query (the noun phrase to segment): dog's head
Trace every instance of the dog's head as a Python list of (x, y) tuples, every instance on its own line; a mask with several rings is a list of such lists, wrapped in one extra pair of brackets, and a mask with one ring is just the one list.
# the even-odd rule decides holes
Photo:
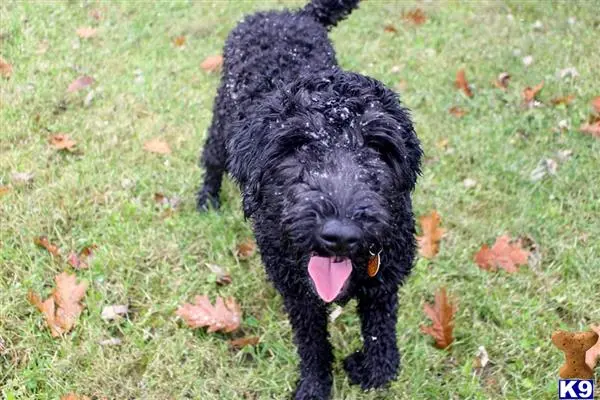
[(377, 81), (357, 74), (338, 71), (330, 71), (317, 76), (305, 77), (280, 90), (257, 107), (255, 117), (248, 119), (229, 142), (230, 170), (242, 186), (245, 216), (251, 216), (259, 210), (279, 213), (280, 229), (287, 249), (307, 261), (307, 271), (320, 297), (327, 302), (337, 299), (352, 272), (366, 273), (355, 269), (360, 265), (363, 270), (370, 256), (380, 251), (390, 234), (395, 211), (403, 204), (407, 193), (414, 188), (419, 169), (421, 150), (407, 111), (401, 107), (396, 95)]

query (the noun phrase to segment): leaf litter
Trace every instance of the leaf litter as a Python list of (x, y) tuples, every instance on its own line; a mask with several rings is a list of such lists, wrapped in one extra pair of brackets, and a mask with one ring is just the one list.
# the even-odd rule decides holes
[(55, 245), (50, 243), (49, 239), (45, 236), (41, 236), (34, 238), (34, 242), (36, 245), (45, 249), (53, 256), (56, 257), (60, 257), (60, 251), (59, 247)]
[(474, 259), (476, 263), (481, 269), (493, 272), (500, 268), (504, 269), (507, 273), (514, 273), (518, 271), (517, 267), (528, 263), (529, 252), (523, 249), (520, 240), (512, 241), (508, 235), (502, 235), (496, 239), (494, 245), (490, 248), (487, 244), (483, 244), (481, 248), (475, 255)]
[(158, 138), (154, 138), (149, 140), (144, 143), (143, 148), (145, 151), (153, 153), (166, 155), (167, 154), (171, 154), (171, 149), (168, 143)]
[(220, 331), (228, 333), (236, 330), (240, 327), (242, 313), (239, 304), (231, 297), (224, 300), (221, 297), (217, 296), (214, 307), (211, 303), (207, 295), (199, 295), (194, 298), (194, 303), (186, 303), (177, 309), (176, 314), (183, 319), (188, 326), (192, 328), (196, 328), (207, 327), (209, 333)]
[(90, 76), (85, 75), (77, 78), (69, 84), (68, 89), (67, 87), (67, 92), (73, 93), (85, 88), (95, 83), (95, 79)]
[(419, 245), (419, 254), (426, 258), (431, 259), (438, 254), (440, 242), (445, 232), (445, 229), (439, 227), (441, 221), (441, 217), (437, 211), (433, 210), (427, 215), (421, 216), (419, 220), (422, 232), (422, 236), (417, 236), (417, 241)]
[(52, 147), (57, 150), (62, 150), (73, 151), (75, 146), (78, 143), (66, 134), (55, 134), (50, 137), (49, 142)]
[(473, 97), (473, 93), (466, 78), (466, 74), (464, 69), (459, 69), (456, 74), (455, 86), (456, 88), (461, 90), (467, 97)]
[(445, 286), (436, 291), (434, 304), (425, 303), (423, 307), (424, 312), (432, 320), (432, 326), (427, 326), (421, 325), (420, 330), (424, 333), (431, 336), (435, 341), (434, 346), (440, 349), (445, 349), (449, 347), (454, 340), (453, 336), (454, 322), (454, 317), (457, 311), (457, 306), (449, 301)]
[(39, 295), (31, 291), (28, 294), (28, 299), (31, 304), (35, 305), (44, 316), (53, 337), (58, 337), (71, 331), (75, 324), (84, 307), (81, 301), (85, 295), (87, 288), (87, 283), (83, 283), (77, 284), (75, 275), (70, 275), (64, 272), (55, 277), (56, 286), (50, 297), (42, 301)]

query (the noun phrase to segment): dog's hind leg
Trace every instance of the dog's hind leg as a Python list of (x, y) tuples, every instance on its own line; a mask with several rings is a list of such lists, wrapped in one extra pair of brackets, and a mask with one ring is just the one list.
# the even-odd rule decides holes
[(396, 377), (400, 361), (396, 338), (397, 307), (398, 297), (395, 290), (387, 290), (382, 287), (367, 288), (358, 297), (358, 311), (361, 321), (361, 331), (364, 342), (363, 349), (348, 356), (344, 361), (344, 367), (352, 383), (359, 384), (364, 390), (383, 386)]
[(226, 170), (226, 159), (227, 159), (225, 142), (226, 138), (225, 121), (226, 116), (221, 115), (223, 109), (219, 105), (220, 102), (218, 98), (214, 110), (212, 122), (208, 132), (208, 136), (204, 147), (201, 159), (201, 164), (205, 169), (204, 181), (197, 194), (197, 207), (198, 211), (204, 211), (211, 207), (217, 210), (220, 205), (219, 196), (223, 175)]
[(289, 296), (284, 298), (286, 308), (294, 333), (295, 340), (300, 358), (300, 379), (294, 396), (295, 400), (320, 400), (329, 399), (332, 383), (331, 365), (333, 361), (332, 347), (328, 339), (327, 324), (327, 309), (321, 304), (317, 304), (312, 301)]

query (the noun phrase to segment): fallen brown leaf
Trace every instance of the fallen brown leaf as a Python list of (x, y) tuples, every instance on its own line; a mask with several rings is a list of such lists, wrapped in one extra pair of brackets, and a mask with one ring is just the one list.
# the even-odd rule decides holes
[(143, 146), (144, 150), (152, 153), (163, 154), (171, 154), (171, 149), (168, 143), (158, 138), (154, 138), (145, 142)]
[(44, 315), (47, 324), (51, 331), (52, 337), (57, 337), (70, 331), (73, 327), (84, 307), (81, 303), (87, 289), (87, 283), (76, 284), (76, 275), (70, 275), (64, 272), (55, 277), (56, 286), (49, 298), (42, 302), (41, 298), (37, 294), (30, 291), (28, 295), (29, 301), (39, 309)]
[(94, 20), (99, 21), (103, 19), (102, 11), (98, 9), (93, 9), (88, 13), (89, 17), (93, 18)]
[(233, 298), (229, 298), (224, 301), (221, 297), (217, 296), (214, 307), (206, 295), (196, 296), (193, 304), (187, 303), (179, 307), (175, 314), (183, 319), (190, 328), (208, 327), (207, 332), (215, 332), (217, 331), (230, 332), (234, 331), (240, 327), (242, 313), (240, 307)]
[(7, 186), (0, 186), (0, 197), (4, 196), (5, 195), (11, 191), (11, 188)]
[(511, 243), (510, 236), (503, 235), (497, 238), (491, 249), (487, 244), (482, 245), (481, 249), (475, 254), (474, 260), (480, 268), (489, 271), (496, 271), (498, 267), (502, 268), (509, 273), (514, 273), (518, 271), (517, 266), (527, 264), (528, 260), (529, 252), (522, 249), (520, 241)]
[(575, 95), (568, 95), (564, 96), (561, 96), (553, 98), (550, 100), (553, 105), (558, 105), (562, 104), (569, 105), (575, 99)]
[(600, 324), (598, 325), (591, 325), (591, 329), (599, 335), (599, 339), (595, 345), (586, 351), (586, 358), (585, 356), (586, 363), (593, 371), (600, 361)]
[(221, 67), (223, 63), (223, 57), (220, 55), (211, 55), (213, 56), (208, 56), (200, 65), (203, 70), (207, 72), (213, 72), (218, 71)]
[(56, 134), (51, 136), (49, 142), (52, 147), (58, 150), (65, 150), (72, 151), (77, 142), (73, 140), (66, 134)]
[(219, 266), (215, 264), (206, 263), (206, 265), (210, 270), (216, 277), (216, 283), (219, 285), (223, 286), (228, 285), (232, 283), (232, 279), (229, 273), (227, 273), (224, 269)]
[(76, 30), (76, 34), (81, 38), (84, 39), (88, 39), (94, 37), (97, 33), (97, 29), (90, 27), (81, 27)]
[(594, 110), (597, 114), (600, 114), (600, 96), (596, 97), (592, 100), (592, 106)]
[(508, 88), (509, 80), (510, 82), (511, 75), (506, 72), (501, 72), (498, 76), (496, 80), (494, 81), (494, 85), (498, 88), (504, 90)]
[(181, 202), (181, 198), (177, 196), (173, 196), (169, 197), (160, 192), (156, 192), (154, 195), (154, 201), (158, 204), (162, 206), (167, 206), (173, 209), (175, 209), (179, 206)]
[(67, 89), (68, 92), (75, 92), (87, 87), (93, 84), (96, 81), (90, 76), (85, 75), (77, 78), (69, 84), (69, 85)]
[(427, 18), (426, 14), (423, 10), (419, 8), (416, 8), (402, 13), (402, 18), (406, 21), (412, 23), (416, 25), (420, 25), (426, 22)]
[(419, 245), (419, 254), (426, 258), (430, 259), (436, 256), (439, 251), (439, 245), (445, 230), (439, 227), (441, 220), (439, 213), (434, 209), (430, 214), (420, 217), (419, 219), (423, 236), (417, 236), (417, 240)]
[(596, 138), (600, 138), (600, 121), (593, 123), (585, 123), (580, 126), (580, 131), (583, 133), (591, 135), (591, 136)]
[(257, 345), (259, 342), (259, 337), (255, 336), (250, 336), (252, 337), (244, 337), (232, 340), (229, 340), (229, 344), (232, 348), (236, 349), (240, 349), (248, 345), (253, 346)]
[(457, 310), (456, 306), (448, 300), (446, 290), (443, 286), (435, 293), (435, 301), (433, 305), (425, 303), (423, 307), (425, 313), (432, 321), (432, 326), (420, 326), (420, 330), (424, 333), (431, 336), (435, 339), (435, 346), (440, 349), (445, 349), (449, 347), (453, 341), (454, 316)]
[(238, 258), (242, 260), (245, 260), (253, 256), (256, 250), (256, 243), (250, 238), (238, 244), (236, 251)]
[(46, 236), (40, 236), (35, 238), (34, 237), (34, 242), (36, 245), (45, 249), (55, 257), (60, 257), (60, 249), (55, 245), (51, 244)]
[(93, 244), (85, 247), (78, 253), (74, 252), (70, 252), (67, 261), (72, 267), (79, 270), (88, 268), (90, 263), (93, 259), (94, 255), (94, 251), (97, 249), (97, 245)]
[(0, 75), (5, 78), (7, 79), (11, 77), (13, 69), (13, 66), (6, 61), (4, 59), (0, 58)]
[(73, 393), (69, 393), (69, 394), (61, 396), (60, 400), (89, 400), (91, 399), (87, 396), (80, 396)]
[(473, 93), (470, 88), (466, 78), (466, 74), (464, 69), (459, 69), (456, 74), (455, 87), (463, 91), (464, 94), (468, 97), (473, 97)]
[(525, 103), (530, 103), (535, 100), (535, 99), (537, 95), (542, 89), (544, 85), (544, 84), (543, 80), (542, 82), (535, 86), (533, 88), (528, 86), (523, 90), (522, 95), (523, 99)]
[(182, 35), (180, 36), (178, 36), (173, 39), (173, 44), (174, 46), (179, 48), (184, 46), (186, 42), (186, 37)]
[(391, 33), (397, 33), (398, 31), (392, 24), (388, 24), (384, 26), (384, 32)]
[(466, 115), (467, 113), (467, 111), (457, 106), (454, 106), (449, 109), (449, 113), (454, 116), (458, 118), (460, 118)]

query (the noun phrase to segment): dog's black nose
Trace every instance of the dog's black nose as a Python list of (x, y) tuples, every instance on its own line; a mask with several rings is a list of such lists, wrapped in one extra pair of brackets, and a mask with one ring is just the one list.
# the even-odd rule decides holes
[(352, 250), (360, 241), (362, 238), (362, 232), (359, 227), (349, 221), (342, 221), (334, 219), (327, 221), (323, 226), (320, 233), (320, 240), (323, 247), (328, 250), (338, 254)]

